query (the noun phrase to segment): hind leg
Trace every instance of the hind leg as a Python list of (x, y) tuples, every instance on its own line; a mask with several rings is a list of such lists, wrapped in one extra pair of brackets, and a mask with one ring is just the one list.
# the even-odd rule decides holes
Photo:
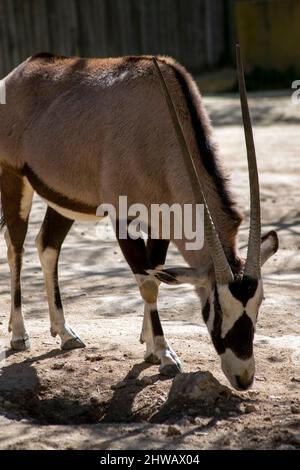
[(36, 240), (36, 244), (41, 262), (46, 288), (50, 315), (51, 333), (54, 338), (57, 334), (60, 336), (62, 349), (68, 349), (81, 348), (85, 346), (78, 336), (65, 320), (58, 282), (58, 263), (61, 247), (63, 242), (74, 221), (64, 217), (49, 207), (48, 208), (42, 226)]
[(9, 323), (9, 332), (12, 332), (11, 345), (12, 349), (21, 350), (25, 350), (30, 346), (28, 333), (26, 331), (22, 311), (21, 288), (21, 272), (23, 252), (23, 248), (28, 226), (28, 220), (32, 202), (33, 191), (27, 180), (15, 171), (10, 169), (3, 169), (1, 177), (1, 197), (4, 217), (6, 224), (5, 238), (7, 246), (7, 257), (10, 270), (11, 282), (11, 311)]

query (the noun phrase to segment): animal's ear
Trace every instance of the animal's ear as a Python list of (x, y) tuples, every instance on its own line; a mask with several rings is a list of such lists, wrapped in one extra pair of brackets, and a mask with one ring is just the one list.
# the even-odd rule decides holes
[(154, 276), (159, 280), (167, 284), (173, 285), (177, 285), (185, 283), (192, 284), (199, 287), (205, 287), (208, 283), (209, 279), (207, 273), (203, 272), (197, 269), (188, 267), (179, 267), (175, 268), (160, 270), (147, 270), (148, 273)]
[(261, 265), (263, 265), (271, 256), (277, 252), (279, 246), (279, 242), (277, 234), (275, 231), (271, 231), (265, 235), (261, 238)]

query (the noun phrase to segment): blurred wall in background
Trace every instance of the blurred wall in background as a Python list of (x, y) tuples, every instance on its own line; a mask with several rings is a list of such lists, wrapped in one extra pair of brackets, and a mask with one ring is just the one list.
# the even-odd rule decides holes
[(47, 51), (61, 54), (100, 57), (137, 54), (165, 54), (173, 56), (195, 74), (234, 65), (234, 45), (237, 39), (241, 44), (250, 88), (256, 88), (273, 86), (290, 86), (290, 80), (300, 78), (295, 75), (300, 72), (300, 0), (0, 0), (0, 77), (6, 74), (26, 57), (38, 52)]
[(124, 55), (153, 54), (163, 54), (172, 55), (194, 72), (221, 65), (226, 62), (228, 48), (226, 30), (227, 3), (222, 0), (0, 0), (0, 76), (5, 74), (27, 57), (37, 52), (46, 51), (69, 55), (101, 57)]
[(258, 66), (265, 70), (275, 69), (284, 71), (293, 66), (300, 73), (300, 0), (242, 0), (235, 3), (235, 20), (237, 35), (247, 61), (248, 67), (252, 68)]

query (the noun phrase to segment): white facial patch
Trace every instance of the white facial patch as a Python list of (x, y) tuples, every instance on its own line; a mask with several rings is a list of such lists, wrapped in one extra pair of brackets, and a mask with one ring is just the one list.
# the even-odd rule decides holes
[(230, 382), (232, 386), (236, 387), (236, 376), (240, 377), (244, 382), (250, 381), (254, 375), (255, 371), (255, 363), (253, 354), (250, 358), (244, 360), (237, 357), (232, 350), (227, 348), (224, 353), (220, 355), (221, 361), (221, 366), (224, 373)]
[(211, 335), (213, 328), (215, 315), (214, 306), (214, 291), (212, 291), (210, 295), (209, 302), (210, 307), (208, 320), (206, 323), (209, 332)]
[(219, 300), (221, 309), (223, 314), (222, 323), (221, 333), (221, 337), (224, 338), (229, 330), (233, 327), (236, 321), (243, 315), (244, 309), (242, 302), (236, 299), (232, 294), (229, 289), (228, 285), (218, 285)]
[(248, 301), (245, 307), (242, 302), (234, 297), (229, 288), (228, 285), (218, 285), (219, 300), (223, 316), (222, 320), (221, 337), (224, 338), (228, 332), (234, 325), (237, 320), (242, 316), (244, 312), (248, 315), (252, 322), (255, 328), (257, 314), (258, 310), (263, 298), (263, 291), (262, 282), (260, 279), (254, 296), (248, 300)]
[(261, 279), (260, 278), (254, 297), (250, 298), (245, 308), (246, 313), (250, 318), (252, 321), (254, 327), (255, 327), (257, 316), (258, 311), (263, 299), (263, 284)]

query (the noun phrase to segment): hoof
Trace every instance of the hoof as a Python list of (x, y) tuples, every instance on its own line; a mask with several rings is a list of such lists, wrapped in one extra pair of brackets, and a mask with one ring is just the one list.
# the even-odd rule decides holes
[(62, 350), (69, 350), (79, 348), (84, 348), (86, 347), (84, 343), (77, 337), (78, 338), (72, 338), (66, 341), (61, 347)]
[(27, 339), (12, 340), (10, 344), (12, 349), (18, 351), (24, 351), (30, 348), (30, 343), (29, 338), (25, 338)]
[(174, 377), (180, 373), (183, 373), (181, 365), (177, 364), (167, 364), (169, 365), (161, 366), (159, 369), (160, 374), (169, 377)]
[(150, 353), (149, 355), (144, 357), (145, 362), (153, 364), (160, 364), (160, 360), (154, 353)]

